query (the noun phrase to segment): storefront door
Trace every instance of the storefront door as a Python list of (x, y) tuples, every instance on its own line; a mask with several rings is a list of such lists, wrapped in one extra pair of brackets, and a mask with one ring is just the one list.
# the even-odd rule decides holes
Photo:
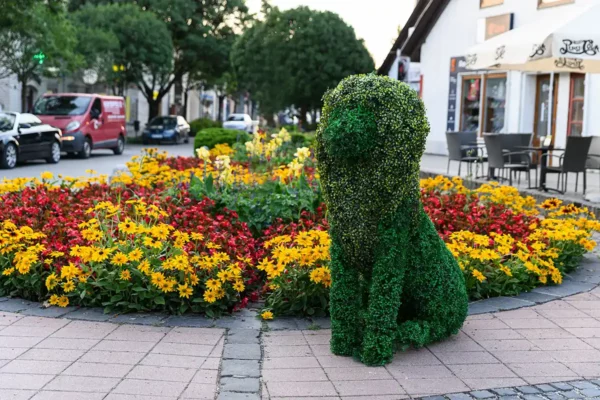
[[(555, 136), (556, 116), (558, 92), (558, 76), (555, 75), (552, 101), (550, 97), (550, 93), (551, 75), (547, 74), (537, 76), (536, 95), (535, 120), (534, 125), (534, 135), (533, 144), (538, 145), (541, 137), (546, 137), (551, 134), (552, 140), (552, 144), (554, 144)], [(551, 105), (550, 100), (552, 102), (551, 132), (549, 132), (548, 122), (550, 106)]]

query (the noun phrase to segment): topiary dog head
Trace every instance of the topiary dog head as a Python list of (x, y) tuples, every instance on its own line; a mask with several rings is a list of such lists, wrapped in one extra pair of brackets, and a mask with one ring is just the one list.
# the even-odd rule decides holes
[(341, 81), (339, 85), (325, 95), (323, 110), (317, 136), (317, 157), (322, 186), (333, 226), (344, 226), (344, 234), (348, 237), (350, 228), (356, 231), (356, 241), (367, 231), (372, 231), (386, 214), (395, 212), (403, 201), (419, 201), (419, 166), (429, 128), (424, 107), (416, 92), (407, 85), (392, 79), (371, 74), (351, 76)]

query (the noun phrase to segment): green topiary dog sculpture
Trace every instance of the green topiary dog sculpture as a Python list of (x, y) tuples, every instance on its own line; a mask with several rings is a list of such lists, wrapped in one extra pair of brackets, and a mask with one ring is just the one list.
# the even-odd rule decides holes
[(332, 327), (331, 349), (334, 354), (359, 357), (366, 365), (381, 365), (391, 361), (395, 348), (420, 347), (457, 333), (466, 318), (468, 302), (463, 275), (457, 263), (438, 235), (420, 202), (419, 166), (429, 128), (423, 105), (416, 92), (407, 85), (391, 79), (374, 75), (358, 75), (346, 78), (336, 88), (325, 95), (322, 116), (317, 135), (317, 159), (331, 226), (331, 259), (332, 285), (330, 295)]

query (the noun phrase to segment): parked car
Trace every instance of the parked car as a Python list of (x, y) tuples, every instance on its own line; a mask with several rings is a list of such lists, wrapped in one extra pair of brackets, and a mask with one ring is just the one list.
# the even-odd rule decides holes
[(11, 169), (15, 167), (18, 161), (38, 159), (44, 159), (49, 163), (59, 163), (61, 156), (61, 130), (46, 124), (43, 124), (41, 120), (34, 115), (26, 113), (21, 113), (1, 112), (0, 117), (0, 167)]
[(255, 125), (251, 117), (247, 114), (231, 114), (223, 124), (223, 128), (227, 129), (238, 130), (243, 130), (249, 133), (249, 134), (253, 134)]
[(181, 116), (172, 116), (159, 116), (152, 119), (147, 125), (142, 134), (142, 140), (144, 145), (153, 142), (161, 142), (166, 141), (177, 144), (182, 142), (189, 143), (190, 126), (186, 120)]
[(77, 153), (80, 158), (89, 158), (93, 149), (110, 149), (118, 155), (123, 153), (125, 145), (125, 114), (124, 99), (120, 97), (93, 94), (65, 93), (63, 94), (47, 94), (40, 97), (34, 106), (33, 113), (39, 117), (43, 122), (61, 129), (63, 133), (63, 150), (70, 154)]

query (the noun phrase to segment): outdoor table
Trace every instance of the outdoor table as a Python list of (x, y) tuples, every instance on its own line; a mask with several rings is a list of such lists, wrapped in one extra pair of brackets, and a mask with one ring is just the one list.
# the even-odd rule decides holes
[(547, 154), (551, 151), (565, 151), (561, 148), (548, 147), (542, 146), (517, 146), (517, 148), (525, 150), (536, 151), (540, 153), (540, 183), (537, 189), (547, 192), (550, 191), (555, 191), (560, 193), (560, 190), (546, 187), (546, 179), (548, 158)]
[[(461, 148), (465, 150), (472, 149), (477, 149), (477, 155), (479, 158), (479, 151), (480, 149), (484, 150), (485, 148), (485, 144), (480, 142), (470, 142), (466, 145), (461, 146)], [(483, 155), (483, 150), (481, 153), (481, 157), (482, 163), (481, 161), (482, 167), (482, 173), (483, 171), (483, 163), (485, 158)], [(480, 176), (475, 176), (475, 179), (483, 178), (487, 177), (483, 175)]]

